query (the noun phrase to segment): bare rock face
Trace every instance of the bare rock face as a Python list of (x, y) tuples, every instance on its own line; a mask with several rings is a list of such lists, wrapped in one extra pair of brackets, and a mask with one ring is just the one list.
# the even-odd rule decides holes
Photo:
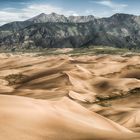
[(55, 13), (49, 14), (48, 15), (43, 13), (41, 13), (41, 14), (26, 21), (30, 21), (34, 23), (39, 23), (52, 22), (67, 22), (68, 21), (66, 17), (63, 15), (59, 15)]
[(6, 24), (0, 27), (0, 48), (13, 48), (13, 46), (20, 48), (24, 48), (28, 49), (32, 47), (37, 48), (50, 48), (55, 47), (59, 48), (68, 47), (85, 47), (91, 45), (106, 45), (110, 46), (123, 48), (124, 47), (132, 49), (138, 48), (140, 44), (140, 17), (132, 15), (124, 14), (116, 14), (108, 18), (104, 18), (96, 19), (93, 15), (87, 16), (74, 16), (66, 17), (63, 15), (59, 15), (55, 13), (49, 14), (45, 14), (43, 13), (26, 21), (20, 22), (14, 22)]
[(87, 16), (72, 16), (68, 17), (68, 21), (74, 23), (83, 23), (91, 21), (94, 21), (95, 19), (95, 17), (91, 15)]

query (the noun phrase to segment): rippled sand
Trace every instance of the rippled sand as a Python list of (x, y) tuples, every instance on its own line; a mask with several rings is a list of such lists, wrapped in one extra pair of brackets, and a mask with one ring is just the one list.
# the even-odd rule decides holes
[(44, 56), (38, 57), (30, 54), (22, 55), (0, 54), (0, 123), (0, 140), (77, 140), (140, 140), (140, 60), (140, 56), (136, 56), (126, 57), (115, 55), (88, 56), (72, 57), (64, 55), (58, 56)]

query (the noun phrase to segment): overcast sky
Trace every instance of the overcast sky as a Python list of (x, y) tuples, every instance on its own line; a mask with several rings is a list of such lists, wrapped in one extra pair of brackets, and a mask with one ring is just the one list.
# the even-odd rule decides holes
[(125, 13), (137, 15), (140, 15), (140, 0), (0, 0), (0, 25), (4, 24), (8, 22), (16, 21), (20, 21), (25, 20), (32, 17), (37, 15), (41, 13), (44, 13), (49, 14), (53, 12), (60, 14), (63, 14), (67, 16), (72, 15), (76, 15), (74, 16), (81, 15), (93, 15), (96, 17), (107, 17), (112, 15), (116, 13)]

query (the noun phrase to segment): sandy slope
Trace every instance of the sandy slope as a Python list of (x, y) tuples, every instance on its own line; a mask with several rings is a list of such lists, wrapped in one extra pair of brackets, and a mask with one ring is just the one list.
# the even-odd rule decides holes
[(32, 140), (72, 140), (85, 140), (92, 139), (96, 140), (100, 139), (109, 140), (128, 139), (132, 138), (138, 140), (140, 137), (140, 135), (133, 133), (127, 129), (111, 121), (95, 113), (89, 111), (83, 107), (67, 98), (63, 98), (59, 101), (50, 101), (36, 100), (22, 97), (10, 96), (0, 96), (0, 133), (1, 131), (0, 139), (11, 140), (17, 140), (21, 139)]
[(11, 55), (1, 54), (0, 57), (0, 101), (0, 139), (7, 140), (82, 140), (139, 140), (140, 138), (140, 81), (140, 56), (127, 57), (104, 55), (106, 56), (86, 56), (76, 57), (62, 56), (36, 57), (32, 55)]

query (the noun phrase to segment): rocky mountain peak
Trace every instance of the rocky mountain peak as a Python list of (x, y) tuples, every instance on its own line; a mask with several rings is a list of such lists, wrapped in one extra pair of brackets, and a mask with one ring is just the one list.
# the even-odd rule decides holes
[[(13, 46), (32, 47), (44, 47), (42, 48), (49, 47), (47, 48), (54, 47), (78, 47), (92, 45), (103, 45), (119, 47), (136, 48), (140, 46), (140, 17), (132, 15), (124, 14), (116, 14), (108, 18), (98, 18), (98, 19), (91, 15), (89, 16), (73, 16), (67, 17), (54, 13), (49, 14), (41, 13), (41, 14), (26, 21), (20, 22), (15, 22), (4, 25), (0, 27), (0, 46), (3, 47)], [(50, 24), (50, 22), (53, 23), (54, 24)]]
[(113, 18), (119, 20), (119, 19), (122, 20), (127, 18), (131, 18), (135, 16), (133, 15), (121, 13), (117, 13), (115, 14), (112, 16), (111, 15), (112, 20)]
[(50, 14), (48, 15), (55, 16), (61, 16), (58, 14), (53, 12)]
[(92, 15), (88, 15), (90, 16), (69, 16), (68, 18), (69, 22), (82, 23), (92, 21), (96, 20), (94, 19), (96, 18)]
[(34, 23), (39, 23), (52, 22), (67, 22), (67, 18), (63, 15), (61, 15), (54, 13), (49, 14), (41, 13), (41, 14), (30, 19), (27, 21), (30, 21)]
[(52, 22), (63, 22), (68, 23), (66, 22), (78, 23), (82, 23), (92, 21), (96, 20), (94, 19), (96, 18), (92, 15), (86, 16), (73, 16), (65, 17), (64, 15), (60, 15), (56, 13), (47, 14), (43, 13), (41, 13), (41, 14), (28, 20), (29, 21), (33, 22), (34, 23)]
[(43, 13), (39, 14), (38, 16), (42, 17), (43, 16), (47, 16), (47, 14)]

